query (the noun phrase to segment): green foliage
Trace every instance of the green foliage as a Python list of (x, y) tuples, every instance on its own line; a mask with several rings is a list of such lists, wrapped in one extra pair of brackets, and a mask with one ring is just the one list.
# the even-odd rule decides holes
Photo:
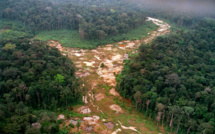
[(9, 40), (13, 39), (26, 38), (33, 37), (33, 35), (29, 28), (25, 26), (24, 25), (24, 24), (18, 21), (14, 21), (2, 19), (1, 21), (0, 19), (0, 40)]
[(59, 41), (63, 46), (68, 47), (75, 47), (80, 48), (91, 49), (95, 48), (100, 45), (108, 44), (113, 43), (124, 40), (132, 40), (141, 39), (145, 36), (147, 36), (147, 32), (148, 33), (157, 28), (158, 27), (151, 22), (147, 22), (141, 26), (137, 27), (137, 28), (130, 31), (124, 34), (122, 34), (114, 36), (109, 36), (106, 38), (102, 40), (93, 39), (93, 40), (86, 39), (82, 39), (80, 36), (78, 31), (72, 30), (74, 31), (66, 30), (60, 30), (44, 31), (39, 33), (36, 38), (44, 41), (55, 40)]
[(101, 119), (107, 119), (108, 118), (107, 113), (100, 113), (100, 115), (99, 115)]
[(113, 87), (106, 85), (105, 85), (102, 87), (108, 91)]
[(81, 123), (80, 120), (77, 120), (77, 127), (79, 128), (81, 124), (79, 123)]
[(40, 129), (32, 127), (28, 129), (27, 130), (25, 133), (26, 134), (41, 134)]
[(65, 80), (64, 76), (63, 76), (59, 74), (58, 74), (54, 76), (55, 81), (59, 84), (63, 83), (65, 81), (64, 78)]
[[(2, 73), (1, 80), (4, 86), (2, 88), (1, 96), (8, 94), (13, 97), (15, 102), (19, 102), (22, 101), (26, 103), (30, 106), (35, 108), (41, 106), (45, 109), (54, 109), (58, 104), (63, 105), (67, 105), (68, 102), (72, 102), (79, 99), (80, 92), (78, 92), (78, 83), (75, 79), (74, 70), (72, 67), (72, 62), (67, 58), (61, 55), (57, 49), (51, 48), (42, 44), (38, 42), (34, 42), (30, 46), (28, 41), (26, 42), (18, 42), (16, 49), (12, 44), (13, 51), (5, 51), (6, 47), (11, 49), (11, 45), (7, 44), (4, 48), (0, 50), (1, 54), (5, 56), (0, 62), (3, 66), (1, 66)], [(14, 81), (9, 87), (9, 81)], [(4, 64), (8, 62), (10, 64)], [(55, 86), (58, 85), (58, 87)]]
[(86, 114), (83, 114), (77, 113), (73, 111), (70, 111), (66, 110), (64, 111), (63, 112), (63, 113), (67, 118), (72, 117), (78, 117), (82, 118), (86, 116)]
[(60, 125), (64, 120), (65, 119), (59, 119), (59, 121), (58, 119), (56, 123)]
[(24, 24), (30, 27), (34, 31), (47, 31), (67, 29), (67, 30), (72, 31), (76, 30), (82, 39), (98, 40), (102, 40), (110, 36), (114, 36), (126, 33), (141, 26), (145, 23), (146, 16), (142, 10), (138, 10), (137, 8), (132, 6), (128, 3), (124, 2), (124, 0), (117, 0), (101, 2), (97, 1), (80, 1), (74, 0), (55, 2), (51, 0), (42, 1), (34, 0), (26, 0), (18, 1), (13, 0), (9, 1), (5, 1), (2, 11), (2, 17), (6, 19), (14, 20), (24, 22)]
[(110, 11), (113, 15), (115, 12), (115, 10), (114, 9), (110, 9)]
[[(51, 110), (55, 110), (59, 106), (67, 106), (67, 103), (76, 103), (79, 99), (81, 95), (81, 90), (79, 90), (79, 81), (75, 79), (73, 64), (69, 59), (61, 55), (59, 51), (46, 45), (41, 41), (37, 42), (38, 41), (31, 42), (27, 40), (10, 40), (9, 43), (6, 41), (0, 41), (0, 54), (1, 52), (0, 61), (0, 113), (1, 117), (0, 128), (0, 133), (31, 133), (41, 132), (42, 133), (57, 133), (59, 130), (59, 120), (56, 124), (57, 115), (52, 112), (46, 111), (46, 109)], [(37, 123), (42, 125), (41, 131), (32, 127), (30, 127), (32, 123)], [(33, 111), (36, 109), (45, 109), (43, 110)]]
[(102, 63), (101, 66), (103, 69), (105, 67), (104, 63)]
[(114, 103), (118, 105), (122, 108), (127, 109), (129, 112), (129, 108), (131, 107), (129, 107), (125, 104), (126, 103), (120, 100), (118, 100), (120, 99), (116, 97), (115, 99), (114, 97)]
[(71, 123), (68, 125), (73, 128), (75, 128), (75, 126)]
[(11, 50), (16, 48), (16, 45), (14, 44), (8, 43), (2, 48), (5, 50)]
[(26, 126), (29, 125), (29, 116), (27, 113), (26, 115), (20, 116), (12, 116), (11, 119), (8, 120), (7, 124), (5, 124), (5, 125), (1, 131), (3, 131), (3, 133), (7, 133), (14, 134), (18, 132), (22, 132), (24, 131)]
[(132, 59), (133, 60), (126, 61), (124, 69), (121, 75), (117, 76), (118, 83), (117, 88), (121, 95), (127, 97), (135, 103), (138, 110), (145, 111), (151, 117), (155, 118), (159, 124), (166, 122), (171, 129), (183, 133), (189, 132), (196, 133), (206, 133), (211, 134), (215, 133), (213, 120), (215, 119), (215, 109), (214, 105), (215, 89), (215, 83), (214, 79), (215, 75), (214, 65), (212, 59), (215, 58), (215, 50), (214, 46), (215, 40), (215, 20), (201, 20), (199, 24), (194, 26), (189, 32), (179, 31), (168, 36), (162, 37), (158, 37), (150, 46), (142, 44), (139, 49), (139, 54)]
[(63, 129), (59, 129), (61, 130), (57, 133), (60, 134), (68, 134), (69, 133), (69, 129), (68, 131), (65, 127)]

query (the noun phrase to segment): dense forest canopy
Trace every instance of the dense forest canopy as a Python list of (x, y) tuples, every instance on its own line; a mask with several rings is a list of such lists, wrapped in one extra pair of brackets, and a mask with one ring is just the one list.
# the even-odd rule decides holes
[(107, 36), (111, 35), (113, 36), (125, 33), (131, 30), (136, 28), (144, 23), (146, 19), (146, 15), (138, 9), (130, 5), (125, 3), (121, 0), (120, 1), (112, 0), (108, 1), (103, 5), (98, 1), (79, 1), (75, 0), (65, 1), (57, 2), (59, 1), (45, 0), (20, 0), (12, 1), (4, 0), (4, 5), (6, 5), (3, 10), (2, 17), (6, 19), (15, 20), (20, 21), (27, 25), (34, 31), (51, 30), (62, 29), (79, 30), (80, 36), (84, 39), (103, 39)]
[(0, 112), (0, 133), (23, 133), (29, 129), (29, 131), (34, 130), (40, 131), (39, 129), (32, 127), (28, 127), (33, 123), (38, 122), (42, 124), (42, 127), (48, 127), (40, 130), (43, 132), (52, 131), (58, 131), (59, 127), (56, 123), (56, 114), (47, 111), (43, 111), (37, 112), (36, 109), (51, 110), (55, 111), (59, 107), (68, 106), (68, 104), (77, 103), (81, 95), (81, 91), (79, 87), (79, 81), (75, 77), (75, 71), (73, 67), (73, 63), (66, 57), (61, 55), (59, 51), (55, 48), (52, 48), (39, 41), (32, 42), (27, 40), (15, 40), (17, 41), (4, 42), (0, 42)]
[(176, 128), (175, 132), (188, 133), (190, 132), (195, 133), (204, 133), (211, 134), (215, 133), (215, 80), (214, 82), (215, 74), (215, 28), (215, 20), (211, 19), (204, 20), (201, 20), (199, 24), (194, 26), (189, 32), (179, 31), (176, 33), (163, 37), (159, 37), (149, 45), (141, 45), (139, 49), (139, 55), (126, 62), (125, 68), (121, 75), (118, 76), (119, 83), (118, 86), (118, 90), (121, 95), (132, 100), (136, 104), (136, 108), (141, 111), (146, 111), (148, 115), (149, 115), (156, 119), (158, 123), (166, 123), (171, 128)]
[(0, 20), (0, 30), (1, 28), (0, 37), (0, 41), (8, 41), (18, 39), (25, 39), (32, 38), (34, 35), (30, 28), (26, 26), (23, 25), (23, 23), (16, 21), (4, 20)]
[[(75, 78), (75, 72), (73, 62), (68, 59), (68, 57), (62, 56), (58, 50), (45, 45), (48, 42), (43, 42), (38, 39), (36, 35), (45, 36), (50, 31), (57, 35), (57, 40), (65, 37), (64, 34), (72, 34), (66, 39), (72, 40), (72, 43), (67, 40), (64, 42), (74, 44), (74, 40), (81, 40), (88, 41), (96, 47), (103, 41), (109, 37), (117, 37), (112, 42), (118, 39), (124, 39), (126, 33), (137, 34), (141, 33), (141, 39), (143, 33), (138, 31), (143, 31), (148, 35), (150, 30), (156, 29), (155, 25), (148, 24), (146, 29), (146, 16), (155, 17), (170, 23), (172, 27), (170, 35), (159, 37), (150, 44), (142, 44), (139, 49), (139, 53), (135, 55), (130, 55), (131, 60), (126, 60), (123, 72), (117, 78), (118, 82), (117, 89), (123, 97), (130, 99), (135, 105), (136, 109), (142, 112), (156, 120), (158, 125), (167, 126), (176, 133), (209, 134), (215, 134), (215, 45), (215, 5), (213, 0), (98, 0), (0, 0), (0, 114), (0, 133), (9, 133), (13, 134), (22, 133), (30, 134), (49, 133), (60, 133), (56, 112), (69, 105), (80, 102), (82, 90), (80, 86), (80, 80)], [(90, 48), (83, 45), (78, 44), (75, 47)]]

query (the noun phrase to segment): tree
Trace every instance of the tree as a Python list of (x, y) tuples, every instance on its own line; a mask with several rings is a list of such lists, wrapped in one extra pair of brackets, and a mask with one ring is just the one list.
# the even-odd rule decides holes
[(158, 112), (156, 118), (155, 118), (157, 122), (157, 125), (159, 125), (161, 119), (162, 113), (163, 112)]
[(194, 111), (195, 110), (191, 107), (186, 106), (182, 108), (184, 109), (184, 111), (187, 116), (188, 120), (190, 116)]
[[(215, 21), (208, 24), (208, 22), (202, 20), (201, 24), (197, 24), (189, 32), (179, 31), (176, 33), (168, 36), (160, 37), (153, 41), (151, 45), (146, 45), (142, 44), (139, 48), (139, 54), (130, 60), (126, 61), (124, 69), (121, 74), (122, 78), (118, 78), (119, 83), (117, 86), (119, 93), (128, 98), (134, 98), (136, 91), (141, 91), (142, 94), (141, 99), (142, 105), (146, 107), (145, 111), (151, 111), (151, 113), (157, 113), (156, 117), (157, 123), (164, 122), (168, 123), (171, 129), (175, 129), (175, 133), (204, 133), (211, 134), (215, 131), (210, 129), (214, 127), (215, 107), (214, 99), (215, 95), (214, 88), (214, 79), (215, 75), (213, 67), (213, 59), (215, 59), (215, 47), (212, 45), (215, 39), (215, 26), (214, 28)], [(199, 33), (193, 37), (192, 33)], [(185, 25), (187, 21), (183, 21), (183, 25)], [(136, 63), (139, 67), (135, 67)], [(163, 108), (163, 106), (167, 106), (167, 108)]]
[(16, 45), (14, 44), (8, 43), (2, 48), (5, 50), (12, 50), (16, 48)]
[(25, 131), (26, 127), (30, 125), (29, 122), (29, 114), (25, 114), (27, 115), (19, 116), (12, 116), (10, 120), (10, 122), (9, 122), (5, 125), (3, 129), (4, 133), (16, 134), (19, 133), (25, 133)]
[(65, 103), (67, 107), (69, 97), (71, 97), (71, 93), (69, 88), (67, 87), (61, 91), (60, 93), (62, 100), (65, 100), (63, 101), (67, 103)]
[(175, 87), (180, 84), (180, 80), (178, 75), (175, 73), (169, 75), (168, 76), (167, 74), (165, 84), (167, 84)]
[(169, 107), (171, 116), (169, 127), (171, 128), (174, 120), (174, 115), (180, 112), (180, 107), (173, 105), (175, 106), (171, 106)]
[(14, 101), (13, 103), (14, 98), (10, 95), (12, 94), (4, 94), (4, 98), (6, 99), (7, 108), (10, 113), (11, 111), (14, 107)]
[(211, 134), (214, 132), (214, 128), (211, 124), (203, 122), (198, 126), (199, 133), (200, 132), (204, 133), (202, 134), (208, 134), (206, 133)]
[(165, 107), (162, 103), (158, 103), (157, 106), (158, 112), (156, 118), (156, 119), (159, 125), (162, 115), (162, 114), (166, 114), (162, 111), (166, 108)]
[[(59, 101), (63, 105), (67, 105), (76, 101), (80, 98), (79, 81), (75, 77), (74, 69), (72, 66), (73, 63), (67, 58), (62, 56), (58, 50), (47, 46), (42, 43), (36, 41), (30, 42), (32, 41), (15, 40), (10, 42), (16, 42), (17, 46), (15, 52), (5, 51), (4, 49), (0, 49), (1, 56), (0, 69), (0, 100), (2, 100), (0, 106), (0, 133), (9, 133), (13, 134), (22, 133), (58, 133), (59, 129), (59, 125), (55, 124), (57, 118), (55, 113), (47, 112), (50, 110), (57, 109)], [(42, 124), (43, 129), (38, 128), (34, 128), (35, 123)], [(3, 48), (1, 44), (5, 44), (5, 40), (3, 43), (0, 40), (0, 47)], [(48, 111), (37, 110), (42, 108)], [(28, 44), (27, 46), (24, 44)]]
[(4, 118), (7, 110), (6, 111), (6, 106), (2, 104), (0, 104), (0, 119)]
[(22, 103), (24, 102), (19, 102), (16, 106), (15, 112), (20, 115), (21, 115), (28, 112), (28, 107), (24, 107), (26, 106)]
[(26, 134), (41, 134), (40, 129), (32, 127), (28, 129), (27, 129), (25, 133)]
[(110, 9), (110, 11), (113, 15), (115, 12), (115, 10), (114, 9)]
[(138, 104), (140, 103), (141, 105), (141, 93), (142, 92), (138, 91), (134, 94), (134, 98), (136, 102), (136, 107), (138, 110)]
[(190, 133), (190, 130), (195, 130), (197, 125), (197, 122), (195, 120), (191, 119), (189, 119), (186, 124), (188, 126), (187, 133), (188, 134)]
[(54, 77), (56, 82), (57, 82), (58, 85), (62, 84), (65, 80), (64, 81), (64, 76), (60, 75), (62, 74), (56, 74), (58, 75), (54, 75), (56, 76)]

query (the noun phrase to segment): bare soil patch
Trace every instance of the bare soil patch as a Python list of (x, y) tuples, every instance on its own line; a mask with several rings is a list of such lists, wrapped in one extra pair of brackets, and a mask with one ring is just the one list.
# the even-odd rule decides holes
[(108, 122), (106, 123), (102, 123), (109, 129), (113, 129), (114, 128), (114, 124), (112, 122)]
[(88, 62), (86, 61), (82, 63), (86, 64), (86, 66), (93, 67), (94, 67), (94, 65), (95, 61)]
[(85, 117), (82, 119), (86, 122), (88, 123), (86, 124), (93, 125), (97, 124), (100, 118), (99, 116), (94, 116), (92, 117)]
[(58, 115), (58, 116), (57, 120), (64, 119), (65, 119), (65, 115), (62, 114)]
[(87, 106), (83, 106), (79, 108), (78, 107), (77, 112), (84, 114), (92, 113), (91, 112), (91, 111), (89, 107)]
[(116, 88), (112, 88), (110, 91), (110, 95), (111, 94), (115, 96), (120, 97), (120, 94), (114, 89)]
[(101, 93), (97, 94), (95, 96), (96, 101), (100, 101), (105, 98), (105, 95)]
[(116, 111), (116, 113), (123, 112), (120, 106), (119, 106), (115, 104), (114, 104), (110, 106), (110, 109)]

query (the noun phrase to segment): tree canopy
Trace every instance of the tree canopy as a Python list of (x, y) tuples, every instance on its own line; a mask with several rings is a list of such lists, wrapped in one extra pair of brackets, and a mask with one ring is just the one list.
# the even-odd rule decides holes
[[(80, 81), (75, 78), (75, 72), (72, 61), (66, 57), (61, 55), (59, 51), (55, 48), (52, 48), (39, 41), (18, 40), (14, 41), (7, 42), (1, 41), (0, 44), (0, 60), (0, 121), (1, 119), (0, 128), (0, 133), (23, 133), (42, 132), (46, 133), (58, 131), (59, 127), (56, 123), (56, 114), (45, 110), (51, 110), (55, 111), (59, 107), (66, 106), (69, 104), (73, 104), (78, 102), (81, 97), (81, 91), (79, 87)], [(33, 123), (39, 123), (42, 128), (30, 127)], [(42, 111), (36, 113), (32, 113), (32, 111), (42, 109)]]
[(60, 29), (79, 30), (80, 36), (84, 39), (104, 39), (108, 36), (114, 36), (120, 34), (126, 33), (131, 30), (136, 28), (145, 23), (146, 16), (143, 12), (127, 3), (122, 0), (113, 0), (102, 2), (98, 0), (92, 1), (87, 1), (83, 0), (79, 1), (75, 0), (64, 1), (42, 0), (3, 0), (4, 5), (2, 13), (2, 17), (6, 19), (15, 20), (20, 21), (27, 25), (34, 31), (55, 30)]
[(119, 78), (121, 78), (117, 87), (121, 95), (132, 100), (136, 104), (136, 108), (141, 111), (145, 111), (156, 119), (160, 123), (165, 123), (177, 132), (186, 133), (192, 132), (195, 133), (204, 133), (211, 134), (215, 133), (215, 86), (214, 88), (215, 82), (214, 80), (215, 76), (215, 61), (214, 63), (215, 55), (215, 20), (205, 19), (207, 20), (202, 20), (189, 31), (185, 32), (181, 31), (163, 37), (159, 37), (149, 45), (142, 44), (139, 49), (139, 55), (126, 62), (125, 68)]

